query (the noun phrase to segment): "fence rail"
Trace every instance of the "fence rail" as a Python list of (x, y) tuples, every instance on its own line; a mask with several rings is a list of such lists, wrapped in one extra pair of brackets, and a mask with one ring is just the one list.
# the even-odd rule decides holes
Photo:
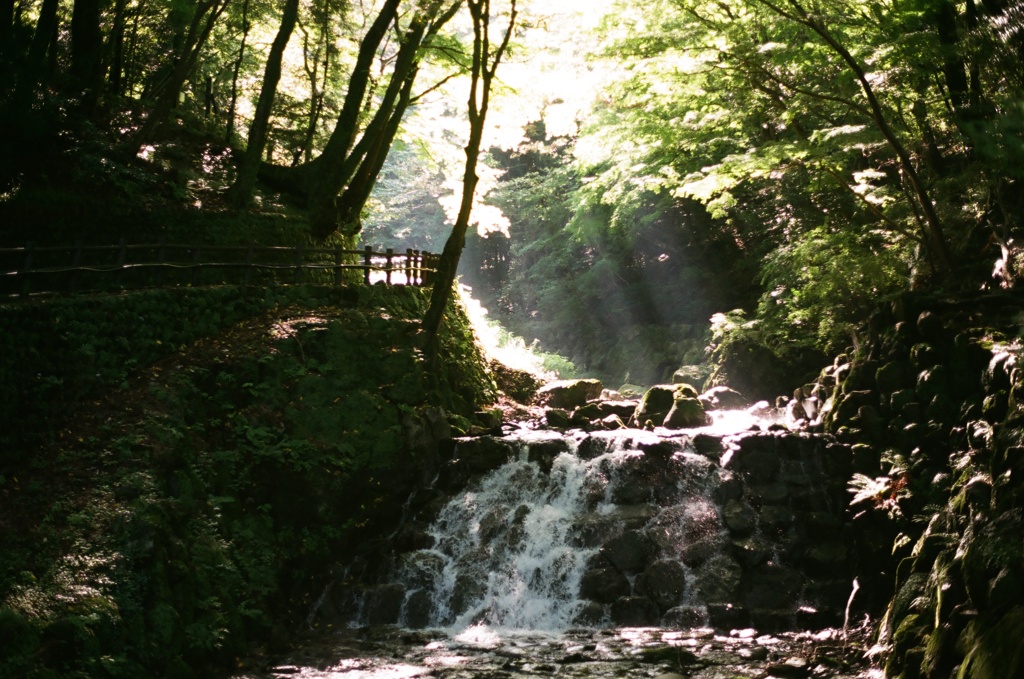
[(378, 252), (368, 246), (360, 250), (303, 247), (186, 245), (165, 243), (129, 244), (123, 240), (117, 245), (36, 246), (30, 243), (24, 247), (0, 248), (0, 294), (10, 297), (44, 293), (99, 291), (183, 285), (192, 286), (223, 284), (261, 285), (291, 283), (312, 283), (335, 285), (361, 280), (367, 284), (382, 282), (389, 284), (422, 286), (430, 284), (437, 265), (438, 255), (411, 249), (397, 252), (391, 248)]

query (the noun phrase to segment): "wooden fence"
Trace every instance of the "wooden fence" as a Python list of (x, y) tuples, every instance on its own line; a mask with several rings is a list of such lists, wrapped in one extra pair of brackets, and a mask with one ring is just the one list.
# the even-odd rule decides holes
[(418, 250), (394, 251), (391, 247), (379, 253), (369, 246), (361, 250), (294, 247), (185, 245), (164, 243), (148, 244), (129, 244), (122, 240), (118, 245), (28, 246), (13, 248), (0, 248), (0, 295), (25, 297), (40, 293), (103, 291), (152, 287), (216, 285), (221, 284), (266, 285), (296, 283), (335, 285), (362, 280), (367, 284), (378, 283), (421, 286), (430, 285), (439, 256)]

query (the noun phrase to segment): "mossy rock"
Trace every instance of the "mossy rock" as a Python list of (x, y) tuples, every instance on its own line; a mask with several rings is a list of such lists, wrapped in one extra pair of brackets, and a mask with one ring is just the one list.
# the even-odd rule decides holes
[(687, 384), (665, 384), (654, 386), (647, 390), (636, 409), (635, 418), (637, 424), (644, 425), (649, 421), (656, 426), (662, 425), (678, 399), (697, 399), (697, 392), (693, 387)]
[(536, 391), (537, 400), (553, 408), (560, 408), (570, 410), (584, 405), (589, 401), (599, 398), (603, 389), (603, 384), (597, 379), (579, 379), (577, 380), (559, 380), (543, 386)]
[(705, 411), (702, 403), (697, 398), (676, 398), (664, 421), (664, 426), (673, 429), (699, 427), (708, 424), (709, 418)]

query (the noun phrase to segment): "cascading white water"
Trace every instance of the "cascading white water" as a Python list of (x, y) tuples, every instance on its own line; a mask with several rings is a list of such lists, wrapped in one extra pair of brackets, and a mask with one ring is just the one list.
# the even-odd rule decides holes
[[(601, 544), (631, 528), (647, 527), (652, 551), (680, 561), (688, 544), (722, 533), (722, 521), (709, 494), (717, 481), (714, 462), (681, 447), (644, 453), (638, 446), (664, 444), (664, 439), (635, 430), (627, 435), (606, 435), (600, 443), (605, 452), (583, 460), (574, 446), (553, 458), (549, 469), (529, 459), (530, 439), (519, 441), (520, 454), (450, 501), (430, 528), (436, 547), (405, 555), (399, 579), (406, 585), (405, 624), (411, 623), (409, 610), (430, 600), (429, 619), (419, 618), (420, 624), (461, 629), (480, 622), (494, 628), (560, 631), (578, 623), (579, 614), (589, 603), (580, 596), (581, 582)], [(677, 603), (695, 597), (691, 591)]]
[(537, 463), (527, 461), (525, 449), (518, 459), (501, 467), (483, 480), (478, 489), (465, 493), (448, 504), (430, 530), (439, 545), (433, 552), (443, 559), (443, 567), (432, 592), (435, 604), (434, 623), (462, 627), (485, 618), (490, 625), (510, 628), (565, 629), (579, 608), (577, 597), (580, 578), (589, 556), (596, 550), (575, 548), (570, 540), (573, 521), (586, 505), (587, 490), (596, 484), (592, 467), (568, 452), (555, 457), (550, 472), (545, 474)]

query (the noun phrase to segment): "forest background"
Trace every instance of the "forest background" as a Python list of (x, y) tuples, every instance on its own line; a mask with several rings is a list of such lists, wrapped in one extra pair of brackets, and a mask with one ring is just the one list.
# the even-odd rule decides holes
[[(759, 365), (818, 365), (823, 355), (858, 343), (856, 329), (878, 302), (916, 287), (1012, 287), (1018, 275), (1024, 119), (1024, 32), (1019, 4), (999, 0), (818, 3), (748, 0), (715, 4), (662, 0), (650, 3), (526, 3), (496, 97), (483, 182), (462, 273), (491, 315), (514, 333), (566, 358), (548, 364), (620, 382), (651, 383), (668, 379), (674, 370), (732, 352), (733, 374), (753, 396), (769, 392), (781, 376)], [(2, 244), (143, 241), (162, 235), (171, 241), (237, 243), (360, 242), (440, 251), (458, 200), (470, 23), (457, 2), (196, 0), (169, 3), (143, 0), (5, 0), (0, 7), (0, 116), (7, 132), (0, 156)]]

